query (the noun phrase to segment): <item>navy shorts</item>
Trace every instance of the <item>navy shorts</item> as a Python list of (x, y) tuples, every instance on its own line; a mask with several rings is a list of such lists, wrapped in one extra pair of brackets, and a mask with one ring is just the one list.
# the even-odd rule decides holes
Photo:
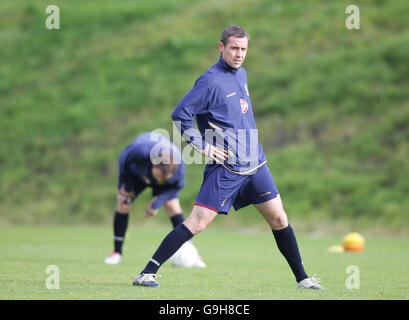
[(125, 187), (125, 190), (129, 192), (133, 191), (135, 196), (133, 200), (137, 198), (139, 194), (143, 191), (148, 187), (152, 188), (152, 197), (159, 196), (166, 193), (167, 200), (176, 199), (174, 198), (179, 198), (179, 191), (177, 188), (169, 186), (150, 185), (141, 181), (134, 180), (130, 184), (129, 180), (125, 181), (120, 177), (118, 181), (118, 191), (123, 187)]
[(204, 179), (200, 190), (195, 201), (195, 205), (203, 206), (218, 213), (228, 214), (229, 210), (233, 206), (236, 211), (251, 204), (258, 204), (276, 198), (279, 193), (274, 180), (266, 163), (251, 175), (239, 175), (229, 171), (220, 165), (211, 165), (205, 168)]

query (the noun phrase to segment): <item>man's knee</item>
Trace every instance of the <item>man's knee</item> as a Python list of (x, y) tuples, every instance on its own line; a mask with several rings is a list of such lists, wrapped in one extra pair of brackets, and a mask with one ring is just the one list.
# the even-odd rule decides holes
[(194, 207), (193, 211), (185, 221), (184, 223), (187, 228), (195, 235), (206, 229), (208, 225), (212, 222), (217, 213), (213, 212), (208, 209), (198, 208)]
[(255, 205), (258, 210), (262, 215), (270, 227), (274, 230), (279, 230), (288, 227), (288, 221), (286, 213), (284, 209), (281, 201), (281, 197), (278, 195), (277, 197), (271, 200)]
[(116, 210), (117, 212), (126, 214), (129, 213), (132, 203), (132, 197), (128, 197), (123, 194), (124, 193), (118, 192), (117, 197), (117, 205)]
[(193, 234), (195, 235), (206, 229), (206, 227), (210, 224), (203, 221), (195, 221), (195, 223), (189, 225), (188, 227)]
[(273, 230), (278, 230), (286, 228), (288, 225), (288, 221), (287, 216), (283, 210), (283, 213), (280, 214), (272, 217), (272, 221), (271, 225), (270, 225)]
[(164, 208), (169, 217), (176, 215), (174, 214), (178, 214), (182, 213), (182, 209), (178, 198), (175, 198), (164, 203)]
[(272, 211), (264, 212), (263, 215), (266, 221), (269, 225), (272, 230), (278, 230), (286, 228), (288, 225), (288, 219), (286, 214), (284, 210), (270, 210)]
[(130, 211), (131, 205), (122, 203), (117, 203), (117, 206), (116, 211), (119, 213), (128, 214)]
[(131, 209), (131, 204), (124, 202), (125, 199), (123, 197), (119, 196), (117, 198), (116, 207), (116, 211), (119, 213), (129, 213), (129, 212)]

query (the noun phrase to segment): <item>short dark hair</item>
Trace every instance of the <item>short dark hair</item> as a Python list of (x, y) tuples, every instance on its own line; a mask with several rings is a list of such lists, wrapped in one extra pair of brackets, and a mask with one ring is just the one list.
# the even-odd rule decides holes
[(231, 25), (223, 30), (220, 40), (224, 45), (226, 45), (228, 41), (228, 38), (232, 36), (239, 38), (242, 38), (247, 37), (248, 40), (250, 40), (250, 36), (249, 35), (244, 29), (239, 26), (235, 25)]

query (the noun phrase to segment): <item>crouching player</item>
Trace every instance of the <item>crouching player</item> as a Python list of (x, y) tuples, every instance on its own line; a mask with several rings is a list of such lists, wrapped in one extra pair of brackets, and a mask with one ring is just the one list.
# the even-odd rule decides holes
[[(128, 146), (123, 150), (119, 158), (119, 175), (117, 199), (117, 205), (113, 223), (114, 235), (114, 250), (105, 260), (105, 264), (118, 264), (122, 258), (122, 250), (129, 219), (129, 214), (131, 206), (134, 201), (143, 190), (149, 186), (152, 190), (152, 199), (147, 205), (144, 211), (145, 217), (154, 217), (158, 212), (160, 207), (163, 205), (166, 213), (169, 217), (174, 228), (184, 222), (184, 218), (178, 196), (179, 190), (183, 188), (185, 177), (185, 168), (180, 151), (174, 144), (164, 137), (154, 132), (147, 132), (140, 135)], [(193, 266), (200, 267), (206, 266), (199, 255)]]

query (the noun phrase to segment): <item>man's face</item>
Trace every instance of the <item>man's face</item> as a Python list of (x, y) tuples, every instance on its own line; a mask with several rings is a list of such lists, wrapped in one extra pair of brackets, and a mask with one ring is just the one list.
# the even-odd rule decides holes
[(152, 169), (152, 175), (154, 179), (159, 183), (157, 184), (163, 184), (166, 180), (170, 179), (173, 175), (171, 174), (165, 175), (162, 171), (158, 166), (153, 166)]
[(248, 43), (248, 38), (246, 37), (242, 38), (238, 38), (233, 36), (229, 37), (226, 45), (219, 41), (219, 49), (222, 55), (224, 61), (232, 68), (237, 69), (241, 66), (245, 59), (247, 53)]

